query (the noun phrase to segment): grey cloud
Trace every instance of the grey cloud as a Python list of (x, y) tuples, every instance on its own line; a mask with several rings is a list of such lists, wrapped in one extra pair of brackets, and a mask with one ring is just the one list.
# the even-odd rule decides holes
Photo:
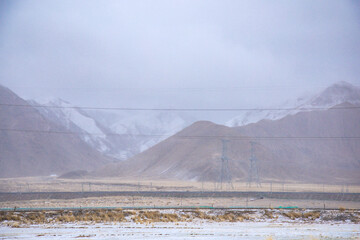
[(63, 97), (79, 105), (182, 107), (230, 107), (261, 106), (281, 102), (292, 96), (318, 86), (324, 86), (336, 81), (345, 80), (358, 85), (360, 54), (359, 44), (360, 36), (359, 11), (357, 5), (349, 1), (265, 1), (74, 1), (17, 1), (10, 5), (4, 4), (8, 10), (0, 30), (0, 82), (27, 97), (37, 97), (47, 95)]

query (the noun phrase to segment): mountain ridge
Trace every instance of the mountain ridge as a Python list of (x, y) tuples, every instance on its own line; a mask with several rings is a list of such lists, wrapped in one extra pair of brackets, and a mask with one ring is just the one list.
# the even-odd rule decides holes
[[(50, 100), (38, 102), (30, 100), (31, 105), (42, 105), (43, 107), (37, 108), (43, 116), (57, 124), (64, 126), (69, 132), (79, 132), (78, 136), (87, 144), (98, 151), (106, 155), (121, 161), (128, 159), (146, 150), (170, 136), (178, 132), (198, 120), (199, 116), (195, 117), (190, 114), (184, 114), (176, 112), (170, 112), (152, 111), (148, 112), (128, 111), (92, 110), (74, 106), (70, 103), (61, 99), (50, 99)], [(260, 121), (264, 119), (275, 120), (300, 112), (316, 110), (316, 108), (320, 108), (327, 109), (335, 105), (348, 100), (353, 103), (360, 103), (360, 89), (346, 82), (339, 82), (330, 86), (317, 94), (287, 102), (282, 106), (267, 110), (257, 110), (245, 111), (240, 115), (231, 119), (224, 124), (229, 127), (233, 127), (242, 126)], [(212, 120), (204, 117), (203, 120)]]
[(62, 134), (66, 129), (49, 121), (34, 108), (29, 105), (26, 101), (19, 97), (9, 89), (4, 87), (0, 86), (0, 102), (9, 106), (0, 105), (0, 122), (1, 128), (0, 135), (0, 177), (17, 177), (59, 174), (76, 169), (89, 170), (93, 170), (112, 160), (104, 157), (102, 155), (85, 144), (76, 135), (70, 134)]
[(299, 112), (309, 111), (316, 110), (316, 108), (328, 109), (336, 105), (340, 104), (344, 102), (348, 102), (354, 104), (360, 104), (360, 88), (356, 87), (353, 85), (344, 81), (333, 84), (326, 88), (321, 92), (314, 95), (310, 95), (305, 97), (299, 97), (294, 100), (289, 100), (283, 104), (279, 107), (275, 107), (269, 110), (246, 111), (242, 113), (242, 114), (231, 119), (225, 123), (226, 126), (233, 127), (243, 126), (251, 123), (255, 123), (261, 120), (266, 119), (273, 120), (277, 120), (289, 115), (293, 115)]
[(248, 181), (249, 161), (251, 150), (251, 142), (255, 142), (255, 151), (258, 162), (261, 181), (283, 181), (313, 183), (360, 183), (360, 160), (356, 157), (360, 155), (360, 143), (358, 139), (336, 138), (341, 136), (360, 137), (360, 129), (357, 125), (360, 121), (360, 108), (341, 108), (347, 106), (358, 106), (348, 103), (333, 106), (337, 110), (331, 110), (304, 112), (300, 112), (294, 115), (290, 115), (278, 120), (265, 120), (240, 127), (232, 128), (205, 121), (196, 122), (180, 132), (127, 161), (107, 167), (95, 172), (96, 176), (121, 176), (139, 179), (149, 179), (153, 178), (204, 181), (219, 181), (220, 177), (222, 148), (222, 139), (228, 139), (229, 168), (234, 181)]
[(38, 109), (40, 113), (46, 118), (67, 128), (69, 131), (82, 133), (79, 135), (87, 144), (106, 155), (121, 160), (127, 159), (147, 149), (169, 136), (174, 134), (192, 122), (189, 117), (164, 112), (148, 113), (137, 113), (133, 111), (124, 111), (120, 112), (107, 110), (88, 110), (73, 106), (67, 101), (60, 99), (56, 99), (40, 103), (33, 100), (28, 101), (35, 106), (45, 106)]

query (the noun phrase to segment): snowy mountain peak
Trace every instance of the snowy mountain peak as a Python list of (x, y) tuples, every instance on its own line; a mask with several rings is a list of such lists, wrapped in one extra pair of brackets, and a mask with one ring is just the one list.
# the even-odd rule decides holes
[(73, 107), (68, 101), (58, 98), (53, 98), (49, 99), (43, 99), (35, 101), (27, 101), (34, 106), (42, 105), (44, 107), (37, 108), (40, 113), (49, 120), (59, 125), (63, 126), (70, 132), (78, 133), (78, 136), (85, 142), (96, 149), (101, 152), (105, 152), (109, 150), (109, 147), (105, 144), (106, 140), (106, 135), (101, 127), (96, 121), (84, 113), (81, 109)]
[(47, 106), (64, 107), (73, 107), (69, 102), (63, 99), (59, 98), (37, 98), (33, 100), (28, 100), (28, 102), (37, 103), (38, 105)]
[(289, 100), (280, 106), (272, 109), (266, 110), (247, 111), (229, 120), (225, 125), (231, 127), (243, 126), (251, 123), (255, 123), (261, 120), (267, 119), (270, 120), (275, 120), (280, 119), (288, 115), (292, 115), (302, 111), (308, 111), (313, 110), (310, 108), (316, 108), (327, 109), (341, 103), (348, 102), (354, 104), (360, 104), (360, 88), (356, 87), (349, 83), (342, 81), (334, 84), (330, 86), (318, 94), (310, 96), (306, 96), (300, 97), (294, 100)]
[(88, 116), (80, 109), (75, 107), (67, 101), (59, 98), (55, 98), (51, 99), (42, 100), (44, 101), (38, 105), (43, 105), (43, 111), (45, 111), (49, 114), (55, 115), (69, 130), (72, 124), (81, 129), (81, 131), (91, 134), (103, 134), (103, 132), (97, 125), (96, 121)]
[(50, 98), (33, 101), (27, 101), (34, 106), (43, 106), (37, 108), (40, 113), (48, 119), (60, 125), (65, 127), (68, 131), (78, 133), (80, 138), (92, 147), (101, 152), (116, 159), (123, 160), (143, 151), (156, 144), (162, 140), (174, 134), (193, 122), (190, 118), (184, 115), (171, 112), (145, 112), (123, 111), (107, 111), (83, 109), (80, 107), (76, 107), (67, 101), (59, 98)]
[[(193, 115), (178, 112), (158, 111), (145, 112), (139, 111), (109, 111), (82, 109), (81, 107), (76, 107), (67, 101), (59, 98), (51, 98), (28, 102), (34, 106), (42, 105), (44, 107), (37, 107), (40, 113), (50, 120), (60, 125), (64, 126), (71, 132), (79, 133), (79, 137), (88, 144), (99, 151), (107, 155), (121, 160), (126, 159), (149, 148), (186, 127), (196, 120), (212, 120), (210, 119), (198, 119)], [(290, 100), (280, 106), (267, 110), (245, 111), (227, 122), (226, 125), (232, 127), (241, 126), (257, 122), (264, 119), (275, 120), (280, 119), (288, 115), (297, 113), (301, 111), (309, 111), (314, 108), (321, 108), (326, 109), (338, 104), (345, 102), (356, 104), (360, 102), (360, 89), (346, 82), (340, 82), (334, 84), (318, 94), (314, 95), (309, 95)]]
[(329, 107), (345, 102), (347, 102), (355, 104), (360, 103), (360, 88), (354, 86), (349, 83), (342, 81), (337, 83), (336, 83), (327, 88), (312, 100), (311, 104), (314, 106)]

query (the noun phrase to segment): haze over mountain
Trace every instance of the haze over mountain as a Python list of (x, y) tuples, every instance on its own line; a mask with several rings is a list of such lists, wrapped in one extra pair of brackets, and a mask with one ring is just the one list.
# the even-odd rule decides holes
[(33, 100), (29, 101), (33, 106), (37, 106), (41, 105), (47, 107), (36, 107), (42, 115), (51, 121), (66, 128), (70, 132), (80, 133), (77, 135), (86, 143), (98, 151), (104, 154), (119, 160), (125, 160), (145, 150), (189, 125), (194, 121), (189, 115), (163, 111), (127, 111), (105, 110), (94, 110), (84, 109), (72, 106), (69, 102), (61, 99), (46, 100), (41, 104)]
[[(70, 155), (78, 154), (78, 160), (86, 153), (114, 158), (118, 161), (131, 161), (162, 144), (170, 136), (197, 121), (210, 121), (219, 125), (213, 130), (239, 136), (260, 134), (259, 129), (275, 135), (273, 128), (283, 128), (276, 125), (267, 125), (268, 121), (285, 121), (287, 131), (297, 131), (296, 126), (284, 120), (298, 114), (313, 113), (317, 108), (323, 115), (329, 108), (343, 104), (358, 104), (358, 88), (343, 82), (330, 86), (341, 79), (359, 87), (360, 37), (360, 14), (357, 1), (279, 1), (275, 3), (267, 1), (220, 1), (216, 0), (196, 1), (187, 0), (183, 1), (99, 1), (77, 0), (50, 1), (46, 0), (30, 1), (2, 0), (0, 4), (1, 17), (0, 34), (0, 84), (8, 87), (23, 99), (57, 98), (66, 99), (47, 102), (38, 101), (43, 107), (32, 101), (34, 116), (31, 121), (23, 119), (19, 127), (31, 122), (36, 127), (50, 126), (61, 129), (54, 139), (59, 146), (55, 148), (54, 141), (47, 139), (55, 149), (50, 153), (61, 156), (61, 148), (68, 149)], [(23, 143), (23, 149), (31, 150), (35, 158), (45, 145), (39, 143), (32, 146), (24, 143), (44, 140), (17, 137), (13, 139), (10, 146), (1, 146), (11, 159), (16, 159), (17, 147)], [(272, 155), (279, 149), (260, 141), (257, 147), (261, 158), (274, 162)], [(11, 116), (15, 120), (7, 120), (9, 126), (23, 117), (22, 108), (3, 111), (4, 119)], [(299, 149), (289, 141), (285, 143), (293, 152), (279, 154), (283, 157), (297, 155)], [(190, 129), (196, 133), (198, 125), (204, 132), (213, 131), (211, 123), (208, 127), (195, 124)], [(197, 155), (203, 142), (190, 145), (191, 155)], [(338, 125), (314, 117), (317, 123), (324, 121), (324, 126), (336, 129)], [(70, 139), (65, 142), (65, 135), (72, 136), (77, 143), (72, 146)], [(316, 154), (323, 154), (325, 147), (320, 144)], [(145, 109), (170, 109), (175, 111), (150, 111)], [(173, 155), (164, 150), (158, 157)], [(221, 144), (220, 138), (216, 143), (204, 142), (210, 146)], [(121, 111), (129, 108), (146, 110), (142, 111)], [(318, 159), (317, 155), (310, 154), (306, 159)], [(185, 178), (200, 179), (195, 173)], [(250, 124), (259, 124), (259, 128), (252, 130)], [(240, 131), (229, 127), (249, 127)], [(293, 100), (305, 92), (310, 95)], [(119, 111), (100, 111), (117, 107)], [(301, 148), (308, 149), (306, 143), (300, 143)], [(202, 178), (214, 179), (210, 173)], [(240, 151), (234, 158), (247, 154)], [(333, 144), (330, 153), (339, 146)], [(180, 109), (192, 109), (192, 111), (177, 111)], [(42, 135), (28, 132), (29, 136)], [(287, 136), (292, 133), (281, 132)], [(341, 117), (332, 116), (340, 121)], [(239, 151), (245, 146), (238, 146)]]
[[(115, 107), (184, 108), (245, 108), (278, 106), (281, 102), (308, 91), (329, 85), (343, 79), (355, 85), (359, 85), (360, 67), (360, 21), (357, 1), (283, 1), (279, 2), (257, 1), (215, 0), (197, 1), (187, 0), (174, 2), (166, 0), (150, 1), (106, 1), (72, 0), (54, 1), (43, 0), (31, 1), (2, 0), (0, 10), (2, 14), (0, 60), (1, 83), (28, 100), (43, 97), (60, 97), (77, 106)], [(222, 123), (238, 114), (226, 118), (213, 122)]]
[(65, 172), (79, 169), (86, 170), (93, 170), (110, 161), (110, 159), (103, 156), (98, 152), (83, 142), (78, 136), (71, 134), (61, 134), (67, 130), (59, 125), (55, 124), (44, 117), (34, 108), (7, 88), (0, 86), (0, 124), (0, 177), (15, 177), (40, 175), (61, 174)]
[(346, 103), (334, 106), (341, 109), (331, 109), (323, 111), (300, 112), (294, 115), (290, 115), (280, 120), (265, 120), (242, 127), (232, 128), (215, 124), (210, 122), (197, 122), (175, 135), (123, 163), (109, 165), (96, 173), (101, 176), (126, 176), (134, 178), (152, 178), (220, 181), (221, 159), (222, 139), (229, 139), (228, 154), (230, 159), (229, 166), (231, 174), (235, 180), (247, 181), (248, 176), (250, 152), (250, 141), (256, 141), (255, 149), (260, 175), (262, 181), (285, 181), (343, 183), (360, 183), (360, 130), (359, 126), (360, 120), (360, 109), (350, 104)]
[[(332, 139), (332, 137), (360, 137), (358, 124), (360, 121), (358, 115), (359, 109), (353, 107), (360, 105), (360, 92), (358, 88), (344, 82), (340, 82), (329, 87), (317, 95), (298, 101), (287, 109), (280, 108), (266, 111), (271, 114), (259, 115), (259, 119), (253, 118), (254, 123), (232, 128), (204, 121), (198, 122), (181, 131), (180, 130), (193, 122), (195, 117), (175, 112), (148, 112), (91, 110), (78, 108), (63, 100), (49, 101), (42, 108), (36, 101), (29, 101), (33, 107), (6, 88), (1, 88), (1, 104), (26, 105), (22, 107), (1, 106), (1, 120), (2, 128), (71, 133), (67, 134), (19, 132), (1, 131), (1, 161), (2, 171), (0, 176), (45, 175), (82, 169), (93, 170), (109, 160), (100, 153), (122, 160), (130, 159), (119, 165), (111, 165), (97, 172), (100, 175), (139, 177), (149, 178), (153, 177), (201, 180), (217, 180), (219, 176), (221, 148), (221, 140), (230, 136), (229, 150), (232, 174), (236, 178), (242, 180), (246, 179), (251, 137), (257, 142), (256, 149), (258, 157), (262, 163), (260, 168), (270, 170), (262, 174), (263, 178), (268, 180), (280, 178), (305, 181), (303, 175), (310, 181), (319, 181), (326, 178), (325, 174), (332, 173), (331, 181), (341, 181), (345, 174), (345, 181), (357, 181), (359, 148), (357, 139)], [(248, 121), (246, 113), (242, 123)], [(260, 136), (272, 139), (256, 139)], [(291, 171), (295, 168), (302, 171)], [(305, 138), (296, 139), (300, 136)]]
[(360, 88), (356, 87), (349, 83), (343, 81), (334, 84), (328, 87), (324, 90), (314, 95), (309, 95), (297, 98), (294, 100), (289, 100), (280, 106), (277, 106), (272, 109), (258, 110), (244, 111), (242, 114), (235, 117), (226, 122), (225, 125), (230, 127), (243, 126), (251, 123), (255, 123), (259, 121), (264, 119), (275, 120), (280, 119), (288, 115), (293, 115), (299, 112), (312, 110), (316, 110), (316, 108), (325, 110), (339, 104), (347, 102), (354, 104), (360, 104)]
[[(101, 176), (126, 176), (134, 178), (155, 178), (193, 180), (203, 180), (220, 181), (221, 159), (222, 139), (230, 139), (228, 154), (230, 159), (229, 168), (234, 179), (244, 181), (248, 179), (249, 159), (251, 150), (250, 141), (256, 142), (255, 151), (258, 161), (258, 165), (262, 181), (286, 181), (346, 183), (360, 183), (360, 126), (360, 95), (358, 89), (346, 83), (340, 83), (328, 88), (323, 92), (309, 101), (305, 101), (300, 107), (287, 112), (287, 115), (275, 120), (264, 119), (258, 122), (239, 127), (232, 128), (204, 121), (197, 122), (192, 125), (146, 151), (122, 163), (109, 165), (95, 173)], [(312, 109), (308, 107), (317, 107), (321, 110)]]
[[(193, 123), (200, 120), (206, 120), (213, 121), (217, 119), (205, 112), (201, 112), (151, 111), (134, 111), (94, 110), (84, 109), (80, 107), (75, 107), (70, 103), (61, 99), (52, 99), (39, 102), (31, 100), (29, 102), (35, 106), (41, 105), (47, 107), (41, 107), (37, 108), (41, 114), (54, 123), (62, 126), (71, 132), (79, 133), (78, 136), (90, 146), (104, 154), (120, 160), (125, 160), (135, 155), (144, 151)], [(360, 103), (360, 89), (346, 82), (339, 82), (334, 84), (317, 94), (288, 101), (281, 106), (276, 106), (269, 110), (258, 110), (240, 111), (241, 115), (238, 115), (225, 123), (228, 127), (243, 126), (252, 123), (258, 122), (264, 119), (269, 119), (273, 120), (280, 119), (288, 115), (293, 115), (302, 111), (310, 111), (319, 108), (324, 110), (341, 103), (347, 102), (355, 104)], [(221, 124), (225, 122), (215, 122)]]

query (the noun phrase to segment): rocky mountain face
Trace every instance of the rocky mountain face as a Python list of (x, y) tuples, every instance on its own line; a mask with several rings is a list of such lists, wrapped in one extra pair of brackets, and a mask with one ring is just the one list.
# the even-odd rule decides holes
[(191, 118), (185, 115), (177, 114), (170, 112), (150, 112), (128, 111), (104, 110), (94, 110), (84, 109), (72, 106), (70, 103), (60, 99), (54, 99), (40, 104), (35, 101), (29, 101), (34, 106), (45, 106), (37, 108), (42, 115), (49, 120), (66, 128), (68, 131), (78, 133), (79, 137), (86, 143), (101, 153), (119, 160), (125, 160), (147, 149), (184, 128), (192, 122)]
[(302, 112), (276, 120), (267, 120), (241, 127), (231, 128), (208, 122), (197, 122), (166, 140), (125, 162), (108, 166), (96, 172), (99, 176), (125, 176), (137, 178), (153, 178), (219, 181), (221, 169), (222, 139), (229, 139), (228, 152), (230, 172), (234, 180), (246, 181), (249, 175), (251, 147), (251, 142), (255, 142), (254, 149), (261, 181), (281, 181), (343, 183), (360, 183), (360, 126), (360, 110), (359, 105), (344, 103), (327, 110), (320, 111)]
[(0, 177), (15, 177), (40, 175), (61, 174), (65, 172), (81, 169), (90, 171), (95, 169), (110, 161), (110, 159), (103, 156), (98, 152), (86, 144), (77, 136), (73, 134), (63, 134), (67, 129), (50, 121), (42, 115), (34, 108), (7, 88), (0, 86), (0, 124)]

